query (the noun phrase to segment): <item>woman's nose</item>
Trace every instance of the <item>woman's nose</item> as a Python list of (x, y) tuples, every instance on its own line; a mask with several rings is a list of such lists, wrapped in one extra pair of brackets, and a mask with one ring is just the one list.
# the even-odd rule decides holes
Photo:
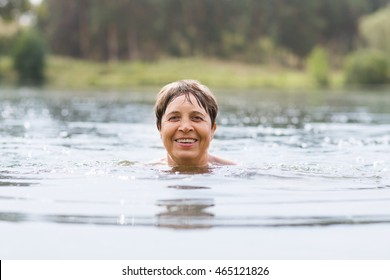
[(183, 131), (185, 133), (193, 130), (193, 128), (190, 120), (182, 119), (180, 123), (179, 130), (179, 131)]

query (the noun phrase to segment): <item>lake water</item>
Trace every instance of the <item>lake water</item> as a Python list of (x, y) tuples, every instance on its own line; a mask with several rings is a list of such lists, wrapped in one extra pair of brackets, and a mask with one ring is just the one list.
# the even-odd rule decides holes
[(155, 95), (153, 91), (105, 92), (55, 92), (26, 89), (0, 89), (0, 259), (389, 259), (390, 253), (390, 92), (287, 92), (267, 91), (239, 92), (221, 91), (216, 93), (220, 106), (217, 131), (209, 152), (236, 161), (239, 165), (212, 168), (203, 173), (181, 172), (166, 167), (146, 165), (148, 161), (162, 157), (165, 153), (156, 128), (152, 110)]

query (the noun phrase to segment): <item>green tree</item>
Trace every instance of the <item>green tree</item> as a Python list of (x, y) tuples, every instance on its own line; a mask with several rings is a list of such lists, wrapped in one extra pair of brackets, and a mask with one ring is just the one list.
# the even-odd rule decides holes
[(368, 47), (383, 51), (390, 52), (390, 6), (385, 7), (372, 14), (363, 17), (360, 22), (359, 29), (360, 33)]
[(318, 16), (319, 1), (307, 0), (277, 0), (275, 5), (277, 5), (276, 20), (275, 24), (277, 32), (276, 35), (278, 43), (287, 48), (300, 57), (305, 57), (319, 40), (324, 27), (324, 19)]
[(322, 47), (316, 46), (311, 52), (307, 60), (307, 69), (310, 75), (314, 81), (316, 85), (321, 86), (319, 87), (324, 87), (328, 86), (329, 82), (329, 59), (327, 51)]
[(16, 19), (22, 14), (27, 11), (31, 8), (30, 3), (28, 0), (4, 0), (0, 1), (0, 19), (2, 19), (6, 21), (11, 21)]
[(387, 83), (389, 80), (389, 69), (390, 69), (387, 56), (383, 52), (375, 50), (363, 49), (350, 54), (347, 58), (345, 69), (346, 75), (346, 81), (348, 84), (363, 85), (377, 85)]
[[(389, 0), (273, 0), (242, 0), (238, 1), (226, 0), (198, 0), (194, 1), (182, 0), (66, 0), (44, 0), (43, 4), (46, 8), (46, 19), (39, 21), (53, 53), (96, 60), (110, 60), (143, 58), (154, 59), (161, 55), (180, 56), (189, 56), (198, 55), (251, 60), (252, 61), (270, 61), (259, 55), (261, 48), (259, 44), (263, 37), (270, 41), (275, 49), (282, 49), (303, 60), (316, 44), (331, 49), (333, 54), (345, 54), (353, 48), (357, 35), (358, 18), (383, 6)], [(286, 61), (286, 57), (280, 57)]]
[(45, 59), (46, 55), (44, 44), (42, 39), (40, 35), (34, 30), (28, 30), (21, 33), (16, 41), (13, 54), (13, 64), (19, 78), (19, 82), (25, 84), (42, 84), (44, 81)]

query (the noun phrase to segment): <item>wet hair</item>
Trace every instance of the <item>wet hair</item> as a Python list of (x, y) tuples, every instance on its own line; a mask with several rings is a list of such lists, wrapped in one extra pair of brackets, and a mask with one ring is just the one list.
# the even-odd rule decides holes
[(210, 117), (211, 121), (211, 125), (214, 125), (218, 111), (218, 106), (214, 95), (208, 87), (195, 80), (182, 80), (173, 82), (166, 85), (162, 88), (158, 94), (154, 109), (155, 114), (156, 118), (156, 125), (160, 131), (162, 118), (165, 113), (166, 109), (170, 103), (176, 98), (180, 96), (184, 95), (186, 100), (191, 103), (190, 95), (192, 95), (196, 100), (199, 106), (203, 108), (207, 112)]

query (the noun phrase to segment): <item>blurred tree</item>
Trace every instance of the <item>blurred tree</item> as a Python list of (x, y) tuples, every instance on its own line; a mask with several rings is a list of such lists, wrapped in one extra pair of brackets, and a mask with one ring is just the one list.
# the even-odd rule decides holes
[(307, 60), (307, 69), (310, 75), (317, 86), (322, 87), (327, 87), (329, 83), (329, 60), (327, 51), (322, 47), (318, 46), (316, 46), (311, 52)]
[(19, 78), (19, 82), (25, 84), (39, 84), (43, 83), (44, 79), (45, 62), (46, 54), (46, 50), (42, 39), (38, 33), (34, 30), (30, 29), (19, 34), (14, 47), (13, 52), (13, 61), (14, 67), (17, 72)]
[(27, 0), (1, 0), (0, 3), (0, 18), (6, 21), (10, 21), (13, 20), (18, 19), (19, 16), (25, 12), (30, 9), (30, 2)]
[(390, 66), (388, 62), (388, 59), (385, 53), (377, 50), (367, 49), (363, 49), (352, 53), (347, 56), (345, 68), (346, 83), (354, 85), (378, 85), (387, 83), (389, 80), (389, 72)]
[(350, 84), (371, 85), (383, 84), (389, 82), (390, 72), (390, 5), (371, 14), (365, 16), (361, 18), (359, 26), (359, 34), (363, 39), (365, 44), (364, 48), (358, 48), (358, 50), (347, 56), (345, 67), (346, 83)]
[(324, 28), (324, 20), (320, 17), (318, 17), (319, 1), (307, 0), (274, 0), (277, 9), (275, 27), (276, 31), (277, 43), (286, 47), (296, 54), (300, 57), (305, 57), (319, 40), (321, 34)]
[(79, 8), (79, 4), (86, 0), (79, 1), (75, 0), (60, 1), (54, 0), (47, 0), (42, 3), (47, 6), (47, 13), (45, 14), (47, 18), (40, 21), (45, 23), (44, 30), (44, 34), (46, 35), (50, 49), (54, 54), (67, 55), (74, 57), (81, 57), (88, 58), (88, 55), (82, 56), (81, 45), (83, 45), (80, 39), (80, 26), (79, 21), (82, 16), (82, 13), (86, 11)]
[(368, 1), (364, 0), (345, 0), (341, 1), (337, 0), (328, 0), (326, 1), (321, 1), (320, 14), (321, 18), (327, 19), (322, 35), (322, 42), (326, 44), (333, 52), (340, 53), (347, 53), (353, 46), (357, 31), (357, 22), (359, 18), (364, 12), (369, 10), (367, 4)]
[(384, 51), (390, 53), (390, 5), (385, 8), (381, 9), (374, 13), (363, 17), (360, 23), (359, 27), (359, 31), (365, 42), (369, 47)]
[[(217, 56), (226, 58), (247, 59), (254, 61), (271, 61), (260, 54), (262, 47), (258, 44), (264, 37), (276, 49), (283, 49), (303, 60), (315, 45), (321, 45), (331, 49), (333, 53), (345, 53), (352, 49), (357, 33), (358, 18), (383, 6), (389, 0), (276, 0), (272, 1), (266, 0), (198, 0), (194, 1), (182, 0), (69, 0), (44, 0), (43, 5), (47, 6), (47, 18), (40, 21), (50, 47), (54, 53), (98, 60), (140, 59), (154, 59), (161, 55), (185, 56), (192, 55)], [(267, 55), (276, 54), (270, 51)]]
[(16, 35), (19, 31), (20, 27), (18, 20), (25, 12), (29, 10), (30, 6), (28, 0), (0, 0), (0, 55), (10, 55), (12, 49), (12, 45), (15, 39)]

